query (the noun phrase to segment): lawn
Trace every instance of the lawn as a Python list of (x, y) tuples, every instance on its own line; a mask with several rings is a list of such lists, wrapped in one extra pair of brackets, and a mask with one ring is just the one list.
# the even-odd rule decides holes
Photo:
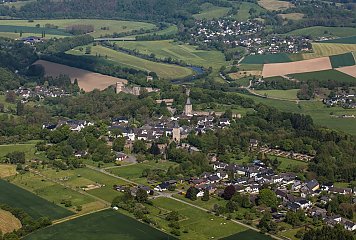
[[(247, 229), (240, 225), (227, 220), (222, 217), (218, 217), (214, 215), (208, 213), (172, 199), (162, 198), (158, 198), (153, 201), (154, 205), (167, 211), (178, 211), (181, 219), (179, 222), (182, 230), (188, 230), (188, 233), (182, 233), (179, 239), (193, 239), (197, 240), (210, 239), (217, 239), (241, 232), (245, 231)], [(162, 221), (162, 225), (164, 224)]]
[[(91, 47), (91, 55), (94, 56), (98, 55), (103, 57), (107, 61), (127, 67), (150, 72), (155, 72), (162, 78), (169, 79), (173, 79), (182, 78), (193, 74), (193, 70), (189, 69), (190, 68), (183, 67), (176, 65), (159, 63), (147, 60), (134, 56), (117, 51), (99, 45)], [(78, 55), (84, 55), (85, 53), (75, 49), (68, 51), (69, 54)]]
[(20, 208), (26, 211), (30, 215), (34, 218), (38, 218), (42, 216), (48, 217), (52, 219), (58, 219), (66, 217), (74, 213), (64, 208), (58, 206), (44, 199), (39, 197), (34, 194), (4, 180), (0, 180), (0, 187), (1, 191), (0, 198), (0, 203), (4, 203), (9, 205), (13, 207)]
[(314, 80), (323, 81), (328, 81), (330, 80), (340, 82), (349, 83), (353, 84), (356, 80), (355, 78), (349, 75), (343, 73), (336, 70), (325, 70), (323, 71), (311, 72), (307, 73), (291, 74), (290, 76), (301, 81), (316, 81)]
[(295, 55), (300, 56), (304, 59), (309, 59), (321, 57), (336, 55), (356, 51), (356, 44), (347, 44), (327, 43), (312, 43), (313, 53), (309, 53), (297, 54)]
[(271, 159), (273, 159), (277, 158), (280, 163), (281, 164), (277, 167), (282, 171), (290, 171), (297, 167), (298, 168), (307, 168), (308, 163), (306, 162), (301, 161), (287, 158), (281, 157), (270, 156)]
[(330, 60), (333, 68), (337, 68), (347, 66), (351, 66), (355, 65), (355, 59), (353, 53), (349, 52), (350, 53), (346, 53), (338, 55), (330, 56)]
[(239, 8), (238, 13), (233, 16), (236, 20), (241, 21), (246, 21), (251, 17), (250, 13), (250, 9), (255, 9), (256, 11), (256, 13), (254, 14), (258, 15), (263, 12), (265, 12), (265, 9), (254, 3), (250, 2), (242, 2), (239, 4)]
[(47, 239), (56, 240), (70, 240), (75, 239), (98, 240), (96, 239), (105, 240), (119, 239), (122, 240), (139, 240), (143, 239), (148, 240), (160, 240), (176, 239), (176, 238), (129, 217), (112, 210), (106, 210), (88, 215), (50, 227), (41, 230), (33, 233), (24, 238), (26, 240), (43, 240)]
[(164, 40), (160, 41), (124, 41), (116, 42), (117, 45), (121, 47), (133, 50), (136, 49), (141, 53), (149, 55), (154, 53), (156, 57), (164, 59), (169, 57), (173, 59), (180, 60), (186, 63), (197, 66), (202, 66), (206, 68), (211, 67), (215, 69), (219, 69), (223, 65), (228, 65), (222, 52), (214, 51), (198, 50), (197, 47), (185, 44), (180, 44), (176, 43), (171, 40)]
[[(347, 37), (356, 35), (356, 28), (346, 27), (332, 27), (316, 26), (312, 26), (314, 27), (310, 27), (298, 29), (287, 33), (288, 36), (293, 35), (298, 36), (303, 35), (310, 36), (315, 38), (320, 37), (331, 37), (329, 36), (336, 37)], [(336, 40), (329, 40), (332, 41), (338, 41)]]
[[(352, 37), (347, 37), (339, 38), (323, 41), (323, 43), (333, 43), (350, 44), (356, 44), (356, 36), (350, 36)], [(356, 35), (356, 32), (352, 33), (355, 35)]]
[(247, 56), (243, 59), (242, 64), (258, 64), (275, 63), (292, 62), (291, 58), (285, 53), (277, 53), (279, 54), (274, 54), (256, 55), (251, 55)]
[(297, 92), (300, 90), (298, 89), (291, 89), (287, 90), (257, 90), (253, 91), (256, 92), (258, 94), (273, 98), (276, 98), (288, 100), (297, 100)]
[(16, 173), (16, 166), (14, 165), (10, 165), (0, 164), (0, 178), (3, 178), (15, 175)]
[(205, 20), (217, 19), (226, 16), (230, 9), (231, 8), (225, 7), (219, 7), (214, 5), (210, 3), (205, 3), (201, 5), (202, 10), (203, 11), (198, 14), (193, 15), (194, 18), (198, 20), (199, 20), (207, 19)]
[(29, 143), (31, 144), (14, 144), (4, 145), (0, 145), (0, 160), (7, 154), (15, 151), (24, 152), (26, 157), (26, 160), (30, 160), (31, 159), (36, 158), (36, 151), (35, 144)]
[[(156, 28), (157, 27), (153, 24), (141, 22), (126, 21), (110, 20), (88, 19), (57, 19), (53, 20), (34, 20), (32, 23), (27, 20), (0, 20), (0, 32), (2, 32), (2, 26), (12, 26), (13, 29), (15, 25), (17, 28), (21, 27), (28, 30), (22, 32), (31, 32), (31, 33), (39, 31), (40, 34), (44, 29), (48, 34), (52, 34), (51, 30), (52, 31), (58, 31), (58, 35), (69, 34), (64, 32), (67, 26), (82, 24), (80, 25), (92, 25), (94, 28), (94, 32), (90, 33), (93, 37), (100, 37), (106, 35), (110, 35), (114, 33), (121, 33), (130, 32), (134, 30), (138, 30), (143, 29), (147, 30)], [(58, 29), (53, 28), (49, 29), (44, 28), (46, 24), (51, 24), (58, 27)], [(35, 27), (38, 23), (41, 27)], [(9, 32), (14, 32), (13, 30)]]

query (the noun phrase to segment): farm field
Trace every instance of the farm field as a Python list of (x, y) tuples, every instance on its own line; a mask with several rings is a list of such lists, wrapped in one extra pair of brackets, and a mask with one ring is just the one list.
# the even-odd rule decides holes
[(225, 7), (219, 7), (214, 5), (210, 3), (205, 3), (200, 7), (202, 8), (202, 12), (198, 14), (193, 15), (194, 18), (198, 20), (202, 20), (204, 19), (209, 20), (222, 17), (226, 15), (230, 9), (231, 8)]
[(336, 55), (330, 56), (330, 60), (333, 68), (338, 68), (348, 66), (352, 66), (356, 64), (354, 56), (352, 52), (347, 53), (338, 55)]
[(0, 164), (0, 179), (3, 178), (5, 178), (11, 176), (16, 175), (16, 166), (14, 165)]
[(118, 82), (122, 82), (126, 84), (128, 80), (113, 77), (97, 73), (92, 72), (85, 70), (68, 66), (47, 61), (42, 60), (38, 60), (33, 64), (39, 64), (45, 67), (45, 76), (51, 76), (55, 77), (61, 74), (65, 74), (69, 76), (72, 80), (77, 79), (80, 88), (87, 92), (96, 89), (103, 90), (112, 85), (114, 85)]
[(348, 67), (344, 67), (336, 69), (336, 70), (348, 75), (354, 77), (356, 80), (356, 66), (346, 66)]
[[(58, 35), (69, 35), (65, 31), (66, 27), (79, 24), (84, 25), (92, 25), (94, 28), (94, 32), (90, 33), (93, 37), (100, 37), (106, 35), (110, 35), (114, 33), (119, 33), (130, 32), (134, 30), (138, 30), (143, 29), (147, 30), (156, 28), (157, 27), (153, 24), (141, 22), (126, 21), (110, 20), (88, 19), (54, 19), (49, 20), (34, 20), (32, 23), (27, 20), (0, 20), (0, 32), (4, 32), (3, 26), (10, 26), (6, 32), (14, 32), (16, 28), (18, 33), (23, 27), (23, 32), (33, 33), (37, 33), (36, 30), (40, 33), (45, 29), (47, 34), (52, 34), (51, 31), (58, 31)], [(52, 29), (44, 28), (46, 24), (51, 24), (58, 27), (58, 29)], [(41, 27), (35, 27), (38, 23)]]
[(277, 63), (281, 63), (290, 62), (292, 61), (288, 54), (284, 53), (279, 53), (277, 54), (256, 55), (252, 55), (246, 56), (242, 62), (242, 64), (258, 64)]
[(297, 100), (297, 91), (298, 93), (299, 89), (290, 89), (288, 90), (255, 90), (254, 92), (258, 94), (273, 98), (276, 98), (288, 100)]
[[(298, 29), (287, 33), (286, 35), (294, 35), (298, 36), (303, 35), (315, 37), (315, 38), (320, 37), (331, 37), (329, 36), (338, 37), (347, 37), (356, 35), (356, 28), (346, 27), (332, 27), (316, 26), (312, 26), (314, 27), (310, 27)], [(338, 40), (336, 39), (335, 39), (336, 42)], [(330, 40), (330, 41), (334, 41), (335, 40)]]
[(15, 216), (9, 212), (0, 209), (0, 233), (2, 233), (3, 234), (12, 232), (21, 228), (22, 226), (21, 222)]
[(16, 151), (24, 152), (25, 154), (26, 160), (33, 158), (36, 158), (35, 151), (36, 153), (35, 144), (29, 143), (27, 144), (14, 144), (4, 145), (0, 145), (0, 159), (2, 158), (9, 153)]
[(274, 0), (259, 0), (258, 3), (260, 6), (266, 9), (271, 11), (275, 11), (284, 10), (295, 6), (291, 3), (286, 1)]
[(343, 54), (346, 53), (356, 51), (356, 44), (345, 44), (325, 43), (312, 43), (313, 53), (308, 53), (296, 54), (302, 56), (302, 59), (310, 59), (335, 55)]
[(57, 219), (69, 216), (74, 213), (64, 208), (58, 206), (37, 196), (36, 195), (21, 188), (4, 180), (0, 180), (0, 187), (2, 194), (0, 194), (0, 203), (4, 203), (14, 207), (20, 208), (26, 210), (27, 213), (34, 218), (38, 218), (42, 216), (48, 217), (52, 219)]
[(182, 60), (182, 61), (195, 66), (212, 67), (215, 69), (219, 69), (222, 65), (226, 65), (229, 63), (225, 61), (224, 54), (218, 51), (213, 51), (197, 50), (195, 46), (184, 44), (179, 44), (174, 42), (170, 40), (164, 40), (160, 41), (135, 41), (131, 42), (125, 41), (116, 42), (117, 45), (121, 47), (133, 50), (135, 49), (139, 51), (140, 53), (149, 55), (150, 54), (155, 54), (156, 57), (161, 58), (167, 58), (171, 57), (173, 59)]
[(183, 233), (180, 237), (180, 239), (194, 239), (198, 240), (209, 239), (217, 239), (241, 232), (245, 231), (247, 229), (242, 226), (227, 220), (222, 217), (218, 217), (214, 215), (208, 214), (208, 213), (172, 199), (162, 198), (158, 198), (153, 200), (154, 205), (166, 210), (169, 212), (172, 211), (178, 211), (178, 212), (182, 219), (179, 222), (182, 229), (187, 229), (189, 233)]
[(288, 13), (286, 14), (279, 14), (279, 17), (280, 15), (283, 19), (292, 20), (299, 20), (303, 18), (304, 16), (304, 14), (300, 13)]
[(356, 32), (354, 32), (353, 35), (355, 35), (355, 36), (339, 38), (323, 41), (321, 42), (324, 43), (332, 43), (349, 44), (356, 44)]
[(236, 20), (241, 21), (245, 21), (249, 19), (251, 15), (250, 14), (250, 9), (255, 9), (257, 15), (261, 13), (267, 11), (258, 5), (254, 3), (250, 2), (241, 2), (239, 5), (239, 9), (238, 13), (233, 16)]
[(330, 80), (348, 83), (355, 83), (356, 79), (355, 78), (340, 71), (334, 70), (328, 70), (324, 71), (320, 71), (304, 73), (295, 74), (291, 74), (290, 76), (298, 80), (303, 81), (314, 81), (312, 80), (326, 81)]
[[(193, 70), (188, 68), (170, 64), (158, 63), (127, 54), (117, 51), (101, 46), (96, 45), (91, 48), (91, 55), (93, 56), (98, 55), (103, 56), (107, 56), (107, 61), (109, 61), (120, 65), (145, 71), (150, 72), (156, 72), (159, 77), (169, 79), (182, 78), (193, 74)], [(69, 54), (80, 55), (84, 55), (84, 53), (76, 49), (68, 51)]]
[(47, 239), (58, 240), (84, 239), (89, 240), (98, 240), (96, 239), (107, 240), (117, 239), (124, 240), (139, 240), (143, 239), (151, 240), (176, 239), (176, 238), (129, 217), (112, 210), (106, 210), (88, 215), (40, 230), (25, 237), (25, 240), (43, 240)]
[(269, 77), (279, 76), (283, 76), (291, 74), (320, 71), (332, 69), (332, 68), (329, 57), (322, 57), (324, 58), (319, 58), (299, 61), (295, 62), (280, 63), (266, 64), (263, 67), (262, 75), (266, 78)]

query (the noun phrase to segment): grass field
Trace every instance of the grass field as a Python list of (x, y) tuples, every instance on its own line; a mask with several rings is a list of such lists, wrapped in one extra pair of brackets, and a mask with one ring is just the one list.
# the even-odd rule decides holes
[(36, 151), (35, 144), (30, 143), (32, 144), (14, 144), (4, 145), (0, 145), (0, 160), (6, 155), (9, 153), (16, 151), (23, 152), (25, 153), (26, 160), (36, 158), (36, 154), (35, 153)]
[(261, 13), (267, 11), (255, 3), (249, 2), (241, 2), (239, 5), (239, 9), (238, 13), (233, 16), (236, 20), (240, 21), (244, 21), (248, 20), (251, 16), (250, 11), (250, 9), (255, 9), (256, 11), (256, 15), (258, 15)]
[(352, 52), (347, 53), (338, 55), (330, 56), (330, 60), (333, 68), (336, 68), (348, 66), (352, 66), (356, 64), (354, 56)]
[(179, 44), (174, 42), (170, 40), (163, 40), (161, 41), (124, 41), (116, 42), (117, 45), (121, 47), (133, 50), (135, 49), (144, 54), (155, 54), (156, 57), (161, 58), (167, 58), (171, 57), (172, 59), (181, 60), (189, 64), (197, 66), (202, 66), (207, 68), (212, 67), (215, 69), (219, 69), (222, 65), (226, 65), (229, 63), (225, 61), (224, 54), (218, 51), (213, 51), (197, 50), (195, 46), (184, 44)]
[[(302, 168), (307, 168), (308, 164), (309, 163), (297, 160), (281, 157), (277, 157), (277, 158), (280, 163), (281, 164), (277, 167), (282, 171), (292, 171), (295, 167)], [(270, 156), (271, 159), (273, 159), (276, 157), (274, 156)]]
[[(323, 41), (323, 43), (333, 43), (350, 44), (356, 44), (356, 36), (352, 36), (350, 37), (346, 37), (334, 39)], [(356, 35), (356, 32), (352, 33), (355, 35)]]
[(207, 20), (216, 19), (224, 16), (229, 12), (230, 8), (226, 7), (219, 7), (214, 5), (210, 3), (205, 3), (201, 5), (202, 10), (203, 11), (198, 14), (193, 15), (194, 18), (198, 20), (206, 19)]
[(16, 173), (16, 166), (14, 165), (10, 165), (0, 164), (0, 178), (4, 178), (15, 175)]
[(7, 233), (12, 232), (21, 228), (22, 226), (21, 222), (13, 215), (9, 212), (0, 209), (0, 233), (4, 233), (3, 234)]
[(176, 239), (174, 237), (153, 228), (134, 219), (119, 213), (112, 210), (106, 210), (88, 215), (63, 223), (47, 228), (41, 230), (31, 234), (24, 238), (26, 240), (43, 240), (47, 239), (58, 240), (86, 239), (87, 240), (110, 240), (114, 239), (127, 240), (139, 240), (143, 239), (152, 240), (161, 240)]
[(66, 217), (72, 214), (72, 212), (58, 206), (35, 195), (34, 194), (16, 186), (4, 180), (0, 180), (0, 187), (2, 194), (0, 194), (0, 203), (4, 203), (14, 207), (20, 208), (26, 211), (30, 215), (34, 218), (38, 218), (42, 216), (46, 216), (52, 219), (57, 219), (61, 218)]
[(285, 14), (279, 14), (279, 17), (280, 15), (283, 19), (292, 20), (301, 20), (304, 16), (304, 14), (300, 13), (289, 13)]
[(305, 59), (309, 59), (321, 57), (336, 55), (356, 51), (356, 44), (346, 44), (326, 43), (312, 43), (313, 51), (313, 53), (305, 53), (301, 54), (302, 58)]
[[(106, 60), (117, 64), (136, 69), (151, 72), (156, 72), (161, 78), (170, 79), (182, 78), (193, 74), (193, 70), (188, 68), (175, 65), (159, 63), (147, 60), (134, 56), (117, 51), (102, 46), (96, 45), (98, 46), (92, 46), (91, 51), (91, 55), (95, 56), (98, 55), (103, 56), (101, 57), (107, 56)], [(69, 54), (80, 55), (84, 55), (85, 53), (75, 49), (68, 51)]]
[(257, 90), (253, 91), (256, 92), (258, 94), (273, 98), (276, 98), (290, 100), (297, 100), (297, 92), (300, 90), (298, 89), (292, 89), (288, 90)]
[(317, 26), (313, 26), (315, 27), (311, 27), (299, 29), (289, 32), (285, 35), (294, 35), (298, 36), (303, 35), (309, 36), (317, 38), (318, 37), (331, 37), (329, 36), (338, 37), (347, 37), (356, 35), (356, 28), (346, 27), (331, 27)]
[[(69, 34), (64, 32), (65, 28), (72, 25), (82, 24), (83, 25), (92, 25), (95, 31), (90, 34), (94, 37), (98, 37), (106, 35), (110, 35), (114, 33), (119, 33), (130, 32), (134, 30), (138, 30), (143, 29), (147, 30), (150, 29), (154, 29), (156, 26), (153, 24), (141, 22), (126, 21), (110, 20), (88, 19), (57, 19), (55, 20), (35, 20), (32, 22), (25, 20), (0, 20), (0, 32), (14, 32), (16, 28), (18, 33), (23, 28), (23, 32), (30, 33), (40, 33), (44, 30), (49, 34), (53, 34), (52, 31), (58, 31), (58, 35), (67, 35)], [(46, 24), (51, 24), (59, 27), (57, 29), (44, 29), (45, 23)], [(40, 23), (40, 28), (35, 26)], [(109, 30), (103, 30), (104, 28)], [(6, 31), (4, 30), (9, 29)]]
[(266, 235), (261, 234), (256, 232), (252, 230), (247, 230), (230, 236), (225, 238), (221, 238), (224, 240), (252, 240), (250, 239), (257, 240), (272, 240), (272, 238)]
[(289, 8), (293, 7), (295, 6), (291, 3), (286, 1), (274, 0), (259, 0), (258, 3), (259, 5), (268, 10), (273, 11), (285, 10)]
[(242, 64), (258, 64), (275, 63), (279, 63), (290, 62), (292, 61), (288, 55), (289, 54), (283, 53), (279, 53), (277, 54), (256, 55), (250, 55), (244, 58), (244, 59), (242, 62)]
[(343, 73), (336, 70), (327, 70), (323, 71), (319, 71), (306, 73), (292, 74), (290, 76), (296, 79), (303, 81), (311, 81), (315, 80), (322, 81), (327, 81), (331, 80), (340, 82), (351, 83), (355, 83), (356, 79), (351, 76), (348, 75)]

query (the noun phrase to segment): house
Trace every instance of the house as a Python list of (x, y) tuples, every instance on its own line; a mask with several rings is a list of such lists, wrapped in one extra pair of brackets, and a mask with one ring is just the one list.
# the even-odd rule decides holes
[(347, 220), (346, 219), (343, 223), (345, 229), (349, 231), (355, 231), (356, 229), (356, 224), (354, 222)]
[(310, 208), (312, 204), (311, 203), (311, 202), (306, 199), (302, 198), (301, 198), (296, 201), (294, 203), (299, 205), (301, 209), (306, 209)]
[(350, 188), (343, 188), (331, 187), (328, 192), (331, 193), (336, 194), (340, 194), (344, 195), (348, 194), (352, 194), (352, 189)]
[(226, 163), (220, 162), (216, 161), (215, 163), (214, 161), (213, 168), (215, 171), (220, 169), (224, 169), (229, 165)]
[(325, 219), (327, 215), (327, 210), (326, 210), (322, 208), (317, 207), (313, 207), (309, 212), (312, 217), (317, 217), (323, 219)]
[(121, 152), (115, 152), (116, 157), (115, 160), (118, 161), (122, 161), (128, 158), (129, 157), (125, 154)]
[(258, 140), (254, 139), (250, 139), (249, 144), (250, 142), (250, 147), (258, 147)]
[(74, 156), (78, 158), (86, 156), (88, 153), (87, 151), (76, 151), (74, 154)]
[(169, 186), (171, 185), (167, 182), (164, 182), (160, 184), (155, 187), (154, 190), (162, 192), (163, 191), (167, 191)]
[(219, 126), (225, 127), (226, 126), (230, 126), (231, 122), (230, 124), (230, 119), (226, 118), (223, 118), (219, 119)]
[(306, 183), (306, 186), (309, 190), (314, 191), (318, 190), (320, 187), (320, 186), (317, 180), (315, 179), (312, 180)]
[(115, 125), (123, 124), (127, 124), (129, 123), (129, 119), (126, 117), (120, 116), (122, 117), (116, 117), (112, 119), (112, 124)]
[(219, 176), (215, 175), (209, 175), (211, 176), (207, 176), (209, 177), (207, 178), (209, 183), (211, 183), (211, 184), (219, 182), (220, 180)]

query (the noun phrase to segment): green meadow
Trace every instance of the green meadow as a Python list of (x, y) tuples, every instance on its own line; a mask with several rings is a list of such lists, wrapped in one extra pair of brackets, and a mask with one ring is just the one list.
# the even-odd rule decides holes
[(315, 37), (347, 37), (356, 35), (356, 28), (346, 27), (329, 27), (319, 26), (315, 26), (313, 27), (303, 28), (292, 31), (287, 33), (286, 35), (297, 35), (295, 36), (305, 35)]
[(214, 6), (213, 4), (209, 3), (205, 3), (201, 5), (202, 10), (203, 11), (198, 14), (193, 15), (194, 18), (198, 20), (202, 20), (205, 19), (207, 20), (216, 19), (224, 16), (229, 12), (230, 8), (226, 7), (222, 7)]
[(31, 159), (36, 158), (36, 151), (35, 144), (31, 143), (27, 143), (29, 144), (14, 144), (4, 145), (0, 145), (0, 160), (6, 155), (9, 153), (17, 151), (24, 152), (25, 154), (26, 160), (30, 160)]
[(258, 94), (273, 98), (276, 98), (288, 100), (297, 100), (297, 92), (300, 90), (298, 89), (291, 89), (287, 90), (257, 90), (253, 91), (256, 92)]
[[(312, 81), (316, 80), (321, 81), (334, 81), (348, 83), (355, 83), (356, 79), (353, 77), (344, 73), (340, 72), (336, 70), (325, 70), (323, 71), (310, 72), (306, 73), (292, 74), (290, 76), (301, 81)], [(337, 63), (335, 62), (335, 64), (339, 64)]]
[(243, 59), (242, 64), (258, 64), (275, 63), (292, 62), (291, 58), (285, 53), (278, 53), (276, 54), (255, 55), (251, 55), (247, 56)]

